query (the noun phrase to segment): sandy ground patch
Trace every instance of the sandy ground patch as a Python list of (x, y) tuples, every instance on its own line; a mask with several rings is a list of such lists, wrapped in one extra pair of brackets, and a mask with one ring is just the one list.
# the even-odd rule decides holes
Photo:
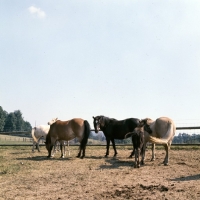
[[(41, 147), (41, 152), (31, 153), (31, 147), (0, 147), (0, 199), (41, 199), (45, 200), (64, 199), (70, 199), (74, 200), (87, 199), (95, 200), (104, 199), (185, 199), (200, 199), (200, 149), (194, 149), (190, 148), (180, 150), (170, 149), (170, 156), (169, 167), (162, 164), (165, 154), (164, 148), (156, 149), (156, 161), (150, 162), (151, 152), (149, 149), (146, 153), (146, 160), (145, 165), (138, 169), (133, 168), (134, 160), (128, 158), (132, 148), (117, 147), (118, 151), (118, 156), (114, 159), (111, 154), (109, 158), (104, 158), (105, 152), (105, 147), (87, 147), (86, 152), (86, 158), (82, 159), (76, 158), (78, 147), (71, 147), (71, 157), (67, 156), (63, 159), (59, 159), (60, 153), (57, 153), (53, 159), (46, 159), (47, 153), (45, 147)], [(112, 147), (109, 153), (113, 154)]]

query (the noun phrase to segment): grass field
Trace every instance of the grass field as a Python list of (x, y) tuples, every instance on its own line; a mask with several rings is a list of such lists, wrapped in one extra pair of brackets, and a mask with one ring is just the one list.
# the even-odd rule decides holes
[(165, 166), (162, 164), (165, 154), (164, 148), (157, 146), (156, 153), (156, 161), (150, 162), (151, 152), (149, 149), (146, 153), (146, 160), (145, 165), (138, 169), (133, 167), (134, 159), (128, 158), (132, 149), (131, 147), (117, 147), (118, 153), (117, 157), (113, 159), (113, 149), (111, 148), (109, 157), (105, 159), (105, 146), (88, 146), (86, 150), (86, 157), (83, 159), (76, 158), (78, 151), (78, 146), (70, 146), (71, 155), (61, 160), (59, 151), (53, 159), (47, 159), (47, 152), (44, 146), (41, 147), (41, 152), (32, 153), (31, 147), (18, 146), (14, 147), (1, 146), (0, 149), (0, 200), (9, 199), (36, 199), (51, 200), (58, 199), (89, 199), (93, 200), (106, 199), (187, 199), (200, 199), (200, 150), (199, 146), (193, 147), (177, 147), (171, 148), (169, 166)]

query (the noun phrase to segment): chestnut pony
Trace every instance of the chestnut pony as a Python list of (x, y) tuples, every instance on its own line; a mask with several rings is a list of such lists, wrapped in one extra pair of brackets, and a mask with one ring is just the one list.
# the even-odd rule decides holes
[(79, 152), (77, 156), (78, 157), (84, 158), (85, 156), (85, 151), (88, 139), (90, 132), (90, 126), (87, 120), (86, 120), (79, 118), (74, 118), (72, 119), (67, 121), (63, 121), (59, 120), (55, 121), (54, 123), (50, 125), (50, 129), (46, 137), (46, 148), (48, 151), (48, 157), (51, 157), (51, 152), (54, 145), (56, 141), (67, 141), (77, 138), (80, 143), (80, 147)]

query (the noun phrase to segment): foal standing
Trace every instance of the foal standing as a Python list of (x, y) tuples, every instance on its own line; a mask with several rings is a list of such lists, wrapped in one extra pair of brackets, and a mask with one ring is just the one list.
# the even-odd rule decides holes
[[(134, 148), (133, 151), (135, 155), (135, 162), (134, 166), (135, 168), (139, 168), (140, 166), (140, 154), (141, 154), (143, 158), (144, 156), (144, 150), (145, 152), (144, 143), (144, 127), (139, 126), (135, 128), (133, 132), (128, 133), (125, 137), (125, 138), (130, 135), (132, 135), (132, 139), (133, 147)], [(143, 160), (145, 159), (142, 159), (141, 163), (142, 165), (144, 164)]]

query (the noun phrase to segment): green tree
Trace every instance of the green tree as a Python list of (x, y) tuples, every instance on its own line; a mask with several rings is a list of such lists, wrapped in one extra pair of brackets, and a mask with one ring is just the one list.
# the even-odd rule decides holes
[(23, 131), (24, 129), (24, 123), (25, 123), (22, 117), (22, 114), (20, 110), (16, 110), (15, 112), (14, 110), (14, 114), (16, 119), (15, 123), (16, 129), (15, 131)]
[(24, 131), (31, 131), (32, 129), (32, 127), (30, 123), (26, 121), (24, 123)]
[(4, 130), (6, 132), (12, 131), (16, 131), (16, 117), (14, 113), (9, 113), (7, 116), (5, 123)]
[(7, 112), (3, 110), (3, 109), (0, 105), (0, 131), (3, 131), (5, 123), (7, 116)]

